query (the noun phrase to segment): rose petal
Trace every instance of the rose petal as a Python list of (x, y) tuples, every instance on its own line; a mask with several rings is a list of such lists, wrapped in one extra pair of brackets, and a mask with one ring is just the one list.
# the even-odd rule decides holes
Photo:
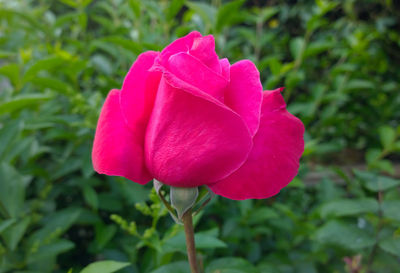
[(127, 125), (135, 132), (141, 132), (140, 134), (144, 136), (144, 132), (153, 107), (155, 97), (161, 75), (160, 71), (148, 71), (154, 63), (155, 58), (160, 54), (157, 52), (149, 51), (144, 53), (140, 54), (130, 69), (123, 83), (121, 94), (121, 105), (123, 114), (127, 122)]
[(228, 59), (226, 58), (224, 58), (219, 61), (220, 62), (221, 70), (221, 76), (228, 80), (229, 82), (230, 78), (230, 64)]
[(215, 43), (214, 38), (212, 35), (208, 35), (203, 37), (198, 37), (193, 40), (193, 43), (191, 48), (189, 51), (189, 53), (199, 59), (203, 64), (207, 66), (217, 74), (221, 74), (221, 67), (219, 61), (219, 59), (215, 51)]
[(121, 111), (120, 102), (120, 91), (113, 89), (108, 95), (101, 112), (97, 126), (92, 153), (92, 158), (94, 169), (99, 173), (109, 175), (122, 176), (141, 184), (145, 184), (150, 181), (152, 177), (145, 166), (143, 148), (143, 132), (135, 132), (130, 130), (127, 126)]
[(193, 44), (194, 39), (202, 37), (201, 33), (200, 33), (196, 31), (193, 31), (188, 34), (187, 35), (176, 40), (163, 49), (161, 52), (160, 58), (164, 61), (167, 62), (170, 56), (181, 52), (186, 52), (187, 54), (190, 50)]
[(210, 69), (206, 66), (198, 59), (186, 53), (178, 53), (170, 57), (168, 63), (168, 70), (173, 74), (184, 81), (205, 92), (209, 94), (219, 100), (222, 101), (224, 97), (224, 90), (228, 83), (228, 81), (224, 78)]
[[(181, 85), (179, 89), (170, 84), (164, 75), (161, 80), (153, 112), (146, 133), (145, 152), (146, 164), (156, 179), (166, 184), (179, 187), (194, 187), (219, 180), (227, 176), (241, 166), (247, 157), (252, 145), (251, 138), (247, 128), (242, 119), (238, 115), (222, 104), (215, 103), (200, 96), (196, 96), (194, 91), (183, 90)], [(203, 94), (199, 90), (197, 94)]]
[(230, 68), (230, 82), (225, 92), (225, 104), (240, 115), (244, 120), (250, 131), (252, 136), (254, 136), (258, 129), (259, 125), (262, 97), (262, 85), (260, 81), (260, 77), (259, 72), (255, 65), (250, 60), (243, 60), (233, 64)]
[(303, 139), (304, 127), (301, 121), (292, 115), (286, 110), (284, 101), (280, 93), (281, 89), (277, 90), (263, 92), (263, 98), (260, 127), (253, 140), (254, 144), (253, 148), (246, 162), (236, 171), (226, 178), (214, 184), (209, 186), (215, 193), (231, 199), (240, 200), (254, 198), (258, 199), (271, 197), (276, 194), (292, 180), (296, 176), (299, 165), (299, 160), (304, 149), (304, 143)]

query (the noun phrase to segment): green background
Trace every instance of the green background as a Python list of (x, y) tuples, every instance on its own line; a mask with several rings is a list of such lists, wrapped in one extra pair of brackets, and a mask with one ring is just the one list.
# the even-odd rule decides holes
[(400, 3), (392, 0), (238, 1), (52, 0), (0, 0), (0, 272), (40, 273), (53, 272), (78, 272), (90, 263), (101, 260), (120, 261), (93, 265), (84, 272), (108, 273), (127, 266), (119, 272), (132, 273), (188, 272), (182, 226), (175, 225), (151, 189), (151, 185), (141, 186), (122, 178), (97, 175), (92, 168), (90, 156), (95, 126), (104, 99), (110, 89), (120, 87), (126, 73), (138, 54), (147, 50), (160, 50), (169, 43), (193, 30), (215, 35), (217, 55), (228, 58), (233, 63), (244, 58), (252, 60), (260, 71), (264, 90), (285, 86), (284, 96), (290, 111), (304, 121), (306, 146), (299, 173), (295, 180), (277, 196), (266, 200), (231, 201), (218, 196), (196, 219), (198, 250), (205, 273), (233, 273), (400, 272), (400, 173), (399, 169), (400, 149)]

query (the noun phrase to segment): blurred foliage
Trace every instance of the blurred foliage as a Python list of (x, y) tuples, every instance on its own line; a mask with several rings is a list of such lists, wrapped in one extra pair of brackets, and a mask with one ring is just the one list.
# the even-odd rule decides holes
[[(214, 34), (219, 56), (228, 57), (232, 63), (244, 58), (253, 60), (260, 70), (264, 88), (271, 89), (285, 85), (284, 95), (290, 111), (300, 117), (306, 125), (306, 150), (299, 176), (277, 197), (266, 200), (233, 201), (220, 198), (212, 202), (203, 213), (196, 217), (197, 246), (205, 272), (303, 273), (324, 272), (399, 272), (400, 264), (400, 180), (389, 176), (395, 173), (394, 162), (399, 160), (400, 144), (400, 65), (400, 9), (397, 1), (369, 0), (228, 1), (70, 0), (0, 0), (0, 272), (40, 273), (53, 272), (77, 272), (92, 262), (104, 259), (87, 267), (81, 272), (169, 273), (188, 272), (182, 227), (175, 225), (148, 186), (144, 187), (121, 178), (95, 175), (91, 164), (90, 155), (96, 121), (104, 98), (110, 89), (120, 87), (124, 76), (137, 55), (146, 50), (159, 50), (175, 39), (193, 30)], [(306, 175), (315, 167), (327, 173), (315, 184), (306, 183)], [(349, 173), (333, 166), (366, 163), (368, 171), (355, 170)], [(345, 184), (337, 183), (327, 172), (332, 168)]]

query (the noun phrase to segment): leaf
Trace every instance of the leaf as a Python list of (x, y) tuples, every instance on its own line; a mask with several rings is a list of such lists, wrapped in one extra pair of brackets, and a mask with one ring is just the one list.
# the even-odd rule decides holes
[(1, 235), (6, 244), (11, 251), (15, 250), (19, 242), (22, 238), (25, 233), (25, 232), (29, 225), (30, 221), (30, 217), (26, 217), (22, 219), (22, 220), (7, 228)]
[(357, 178), (360, 179), (364, 186), (368, 189), (375, 192), (384, 191), (394, 187), (396, 187), (400, 185), (400, 181), (399, 179), (395, 179), (385, 176), (375, 174), (375, 173), (353, 169), (353, 171)]
[(363, 199), (356, 199), (352, 200), (346, 199), (342, 199), (336, 200), (323, 204), (320, 210), (320, 215), (321, 213), (322, 218), (326, 218), (330, 216), (335, 217), (348, 216), (352, 215), (356, 215), (364, 213), (376, 213), (379, 208), (379, 204), (375, 199), (369, 198)]
[(385, 219), (386, 218), (392, 219), (400, 222), (400, 200), (384, 200), (382, 204), (382, 208)]
[(0, 222), (0, 234), (6, 229), (10, 226), (16, 222), (16, 220), (14, 219), (6, 219), (8, 220), (4, 220)]
[(45, 223), (44, 227), (33, 233), (29, 239), (32, 244), (36, 242), (40, 242), (44, 240), (50, 236), (54, 236), (57, 235), (56, 238), (61, 235), (73, 224), (77, 221), (79, 217), (81, 212), (81, 208), (71, 208), (66, 208), (68, 209), (59, 210), (43, 219), (42, 222)]
[(189, 8), (190, 9), (199, 15), (203, 20), (205, 24), (210, 26), (210, 27), (215, 25), (217, 9), (208, 3), (196, 2), (189, 1), (186, 4)]
[(84, 268), (80, 273), (110, 273), (115, 272), (130, 265), (131, 264), (126, 262), (108, 261), (99, 261), (91, 264)]
[(23, 207), (25, 196), (25, 188), (30, 179), (30, 176), (23, 176), (16, 171), (13, 167), (5, 163), (1, 163), (0, 166), (0, 204), (4, 214), (9, 217), (14, 218), (18, 217)]
[(380, 141), (381, 141), (383, 147), (387, 150), (391, 150), (394, 143), (396, 139), (396, 132), (392, 127), (386, 126), (384, 126), (379, 128)]
[(243, 16), (240, 16), (241, 13), (240, 10), (241, 7), (245, 1), (243, 0), (235, 0), (233, 1), (227, 2), (227, 3), (223, 5), (218, 9), (216, 23), (215, 28), (217, 32), (220, 32), (224, 26), (229, 26), (243, 20)]
[(292, 55), (293, 59), (298, 60), (296, 59), (300, 58), (301, 52), (302, 51), (304, 46), (305, 46), (305, 42), (303, 37), (295, 37), (297, 38), (293, 38), (290, 42), (290, 51)]
[[(196, 248), (199, 249), (207, 249), (224, 248), (228, 246), (224, 243), (224, 242), (213, 236), (208, 235), (203, 233), (199, 233), (195, 234), (195, 240)], [(185, 234), (182, 232), (177, 235), (173, 237), (166, 241), (163, 247), (163, 251), (166, 252), (170, 252), (179, 251), (185, 254), (186, 248)]]
[(47, 70), (48, 71), (54, 69), (59, 66), (65, 65), (66, 61), (62, 58), (58, 56), (52, 56), (38, 61), (31, 66), (25, 73), (23, 77), (23, 81), (26, 82), (30, 81), (33, 77), (37, 76), (38, 73), (43, 70)]
[(78, 5), (78, 1), (70, 0), (58, 0), (61, 2), (73, 8), (78, 8), (79, 4)]
[(52, 90), (59, 92), (63, 94), (68, 94), (71, 90), (72, 92), (72, 87), (68, 84), (63, 81), (59, 80), (55, 78), (47, 77), (35, 77), (31, 79), (31, 82), (37, 86), (43, 88), (49, 88)]
[(112, 74), (112, 65), (108, 58), (107, 58), (104, 56), (99, 54), (95, 54), (91, 59), (92, 66), (96, 68), (101, 72), (109, 76)]
[(13, 56), (17, 55), (16, 54), (15, 52), (9, 51), (0, 50), (0, 58), (3, 58), (1, 59)]
[(212, 261), (207, 267), (205, 272), (208, 273), (259, 273), (258, 269), (246, 260), (242, 258), (230, 257), (225, 257), (227, 258), (222, 258)]
[(398, 257), (400, 257), (400, 238), (388, 238), (384, 240), (383, 240), (379, 243), (379, 247), (385, 251), (389, 253)]
[(375, 87), (374, 83), (372, 81), (361, 79), (355, 79), (351, 80), (346, 84), (345, 89), (348, 91), (355, 90), (370, 89), (374, 89)]
[(117, 231), (117, 227), (115, 225), (111, 225), (97, 224), (95, 228), (95, 240), (92, 242), (96, 244), (97, 250), (99, 250), (103, 249), (106, 245), (114, 236)]
[(25, 95), (21, 95), (17, 96), (10, 100), (1, 104), (0, 105), (0, 114), (9, 113), (22, 109), (27, 109), (25, 108), (35, 106), (42, 102), (50, 99), (54, 96), (50, 95), (42, 94), (27, 94)]
[(9, 147), (12, 142), (17, 136), (21, 130), (23, 126), (23, 122), (19, 120), (15, 120), (8, 123), (5, 123), (2, 127), (0, 131), (0, 157), (1, 159), (4, 155), (4, 151)]
[(185, 2), (185, 0), (171, 0), (169, 4), (165, 11), (166, 19), (169, 21), (174, 20), (175, 17), (182, 8)]
[(62, 253), (66, 252), (70, 250), (75, 246), (73, 242), (69, 241), (70, 240), (61, 239), (47, 245), (42, 246), (36, 251), (28, 256), (27, 262), (28, 264), (33, 263), (35, 263), (42, 260), (48, 260)]
[(170, 264), (162, 266), (159, 268), (150, 272), (151, 273), (185, 273), (190, 272), (190, 270), (189, 265), (187, 261), (181, 261), (177, 262), (174, 262)]
[(252, 224), (259, 224), (266, 220), (279, 218), (279, 216), (277, 212), (274, 209), (266, 207), (263, 207), (259, 208), (250, 208), (249, 215), (247, 220), (247, 224), (251, 225)]
[(19, 81), (19, 68), (18, 64), (14, 63), (9, 63), (11, 64), (7, 64), (0, 67), (0, 75), (3, 75), (9, 78), (10, 82), (12, 83), (14, 87), (18, 85)]
[(324, 244), (338, 245), (347, 249), (355, 250), (359, 250), (364, 248), (371, 247), (375, 242), (375, 237), (371, 234), (365, 230), (361, 229), (354, 225), (349, 224), (334, 220), (328, 222), (317, 230), (315, 234), (315, 238), (319, 243)]
[(335, 46), (335, 44), (334, 42), (326, 41), (317, 41), (310, 43), (304, 53), (305, 57), (310, 57), (327, 51)]
[(85, 200), (87, 204), (95, 210), (97, 210), (98, 206), (98, 199), (96, 191), (91, 187), (87, 185), (85, 185), (82, 187), (83, 191), (83, 195)]

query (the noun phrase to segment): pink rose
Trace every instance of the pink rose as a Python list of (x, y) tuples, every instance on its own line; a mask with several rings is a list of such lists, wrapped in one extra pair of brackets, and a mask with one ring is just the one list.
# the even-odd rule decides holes
[(284, 100), (280, 93), (282, 88), (271, 91), (263, 91), (257, 68), (250, 60), (243, 60), (231, 65), (227, 59), (219, 59), (215, 51), (214, 39), (213, 35), (203, 36), (198, 32), (192, 32), (186, 36), (175, 41), (160, 52), (149, 51), (140, 55), (130, 69), (123, 83), (121, 90), (111, 90), (103, 106), (97, 126), (92, 155), (94, 169), (99, 173), (110, 175), (122, 176), (141, 184), (145, 184), (154, 178), (165, 184), (177, 187), (194, 187), (207, 184), (216, 194), (232, 199), (266, 198), (275, 195), (293, 179), (298, 172), (299, 160), (304, 149), (303, 133), (304, 129), (302, 122), (287, 111)]

